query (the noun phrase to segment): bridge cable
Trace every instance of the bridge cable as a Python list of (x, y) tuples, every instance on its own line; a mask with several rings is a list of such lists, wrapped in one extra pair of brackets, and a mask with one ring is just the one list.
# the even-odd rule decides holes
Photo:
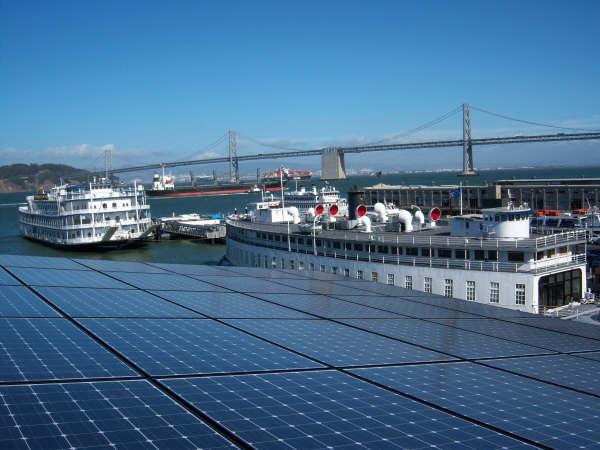
[(206, 152), (212, 150), (220, 145), (224, 142), (227, 137), (227, 134), (224, 134), (221, 136), (216, 140), (207, 146), (196, 151), (186, 156), (175, 161), (173, 162), (183, 162), (188, 160), (199, 153), (204, 152)]
[(471, 105), (470, 104), (470, 108), (486, 114), (501, 118), (508, 120), (536, 126), (572, 131), (591, 132), (596, 132), (600, 130), (571, 127), (567, 127), (537, 122), (521, 119), (516, 118), (493, 112)]

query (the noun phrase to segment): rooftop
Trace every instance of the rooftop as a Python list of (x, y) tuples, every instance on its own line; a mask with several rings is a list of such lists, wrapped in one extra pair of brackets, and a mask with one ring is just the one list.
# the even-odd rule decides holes
[(600, 326), (560, 320), (363, 281), (351, 280), (325, 273), (288, 272), (263, 269), (0, 255), (0, 407), (2, 448), (145, 447), (157, 448), (220, 447), (292, 448), (358, 446), (373, 448), (459, 447), (464, 448), (597, 446), (600, 438), (597, 422), (600, 415)]

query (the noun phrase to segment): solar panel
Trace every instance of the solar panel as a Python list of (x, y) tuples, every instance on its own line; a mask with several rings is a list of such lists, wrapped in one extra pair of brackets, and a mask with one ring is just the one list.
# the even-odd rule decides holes
[(225, 320), (247, 331), (331, 365), (343, 366), (364, 365), (380, 365), (385, 364), (448, 360), (452, 358), (436, 352), (431, 351), (359, 330), (326, 320), (279, 320), (275, 319), (263, 320), (240, 320)]
[(280, 278), (287, 279), (303, 278), (300, 274), (284, 271), (269, 269), (252, 267), (230, 266), (222, 266), (221, 269), (226, 272), (231, 273), (237, 276), (248, 276), (269, 279), (276, 279)]
[(311, 318), (312, 316), (287, 308), (254, 298), (241, 293), (207, 292), (165, 291), (156, 291), (157, 295), (163, 297), (199, 312), (207, 316), (217, 318)]
[[(368, 292), (356, 289), (352, 286), (344, 286), (343, 284), (333, 283), (330, 281), (306, 279), (299, 280), (277, 280), (277, 283), (286, 285), (323, 295), (367, 295)], [(364, 282), (360, 284), (365, 284)]]
[(479, 316), (454, 310), (449, 307), (445, 308), (421, 303), (413, 301), (412, 298), (394, 297), (369, 295), (359, 296), (347, 296), (334, 294), (334, 297), (351, 302), (379, 308), (405, 316), (417, 318), (443, 318), (462, 317), (479, 318)]
[(511, 340), (538, 347), (562, 352), (592, 350), (596, 349), (600, 350), (600, 341), (555, 332), (543, 329), (530, 327), (503, 320), (489, 319), (485, 318), (477, 319), (436, 319), (431, 321), (459, 328), (505, 339)]
[(200, 315), (163, 300), (147, 292), (130, 289), (110, 289), (47, 287), (38, 287), (34, 289), (71, 317), (170, 317), (174, 318), (183, 317), (200, 317)]
[(0, 386), (0, 415), (3, 419), (0, 437), (0, 448), (6, 449), (19, 448), (39, 449), (60, 448), (220, 448), (231, 447), (230, 443), (203, 422), (181, 407), (156, 388), (146, 381), (129, 381), (121, 382), (108, 382), (48, 384), (11, 386)]
[(187, 275), (196, 275), (235, 276), (239, 274), (224, 270), (217, 266), (199, 265), (178, 264), (168, 263), (147, 263), (147, 264), (170, 272)]
[(0, 268), (0, 286), (3, 285), (19, 285), (22, 284), (7, 272), (4, 269)]
[(434, 364), (353, 370), (356, 374), (442, 407), (553, 448), (597, 447), (600, 437), (600, 428), (596, 425), (600, 414), (600, 399), (592, 396), (473, 363), (458, 363)]
[(234, 277), (198, 276), (193, 276), (193, 277), (221, 287), (245, 293), (280, 293), (284, 294), (307, 293), (303, 290), (269, 281), (269, 282), (262, 278), (248, 277), (238, 276)]
[(53, 309), (26, 287), (22, 286), (3, 286), (0, 290), (0, 317), (60, 317), (60, 314)]
[(600, 340), (600, 327), (585, 323), (546, 317), (532, 316), (507, 319), (513, 322), (539, 328), (555, 331), (562, 333), (585, 337)]
[(167, 380), (163, 382), (208, 415), (255, 448), (371, 448), (376, 449), (399, 448), (508, 448), (519, 446), (520, 442), (500, 434), (336, 371), (231, 376)]
[(141, 319), (137, 320), (121, 319), (84, 319), (80, 321), (84, 326), (152, 375), (172, 375), (212, 373), (222, 373), (317, 367), (316, 363), (232, 328), (209, 319)]
[(541, 380), (576, 389), (589, 393), (599, 395), (600, 393), (600, 386), (598, 382), (597, 376), (600, 371), (600, 361), (596, 361), (589, 359), (566, 355), (551, 355), (553, 356), (512, 358), (493, 360), (486, 360), (484, 364)]
[(417, 319), (341, 319), (342, 322), (398, 339), (419, 345), (457, 357), (466, 358), (479, 358), (542, 354), (550, 352), (546, 350), (470, 332)]
[(39, 256), (17, 255), (0, 254), (0, 265), (4, 266), (19, 267), (42, 268), (70, 269), (77, 270), (83, 270), (87, 268), (67, 258), (47, 257)]
[(600, 361), (600, 352), (585, 352), (587, 353), (573, 354), (573, 356), (589, 359), (597, 361)]
[(28, 381), (106, 377), (135, 376), (136, 374), (118, 359), (65, 319), (0, 319), (0, 361), (0, 381), (12, 381), (21, 380)]
[(355, 317), (368, 318), (382, 318), (401, 317), (396, 314), (389, 312), (333, 298), (315, 294), (308, 294), (304, 295), (296, 294), (291, 295), (271, 294), (254, 294), (257, 296), (276, 303), (298, 309), (302, 311), (328, 318), (351, 318)]
[(72, 270), (41, 268), (28, 268), (14, 267), (9, 270), (21, 280), (25, 283), (32, 286), (54, 286), (77, 287), (114, 288), (130, 288), (129, 286), (100, 273), (89, 270)]
[(177, 290), (200, 291), (225, 291), (225, 290), (193, 278), (188, 276), (173, 274), (159, 274), (137, 273), (111, 272), (110, 275), (131, 285), (141, 289), (152, 290)]
[(135, 272), (144, 273), (166, 273), (161, 268), (140, 262), (132, 261), (120, 261), (97, 259), (75, 259), (75, 261), (85, 266), (96, 270), (103, 271)]

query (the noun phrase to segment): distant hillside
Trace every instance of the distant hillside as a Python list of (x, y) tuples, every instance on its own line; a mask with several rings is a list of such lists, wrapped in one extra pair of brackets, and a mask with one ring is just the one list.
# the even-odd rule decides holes
[(47, 188), (59, 183), (61, 178), (65, 181), (78, 182), (87, 181), (91, 174), (89, 171), (72, 167), (64, 164), (13, 164), (6, 166), (0, 166), (0, 192), (33, 192), (41, 188)]

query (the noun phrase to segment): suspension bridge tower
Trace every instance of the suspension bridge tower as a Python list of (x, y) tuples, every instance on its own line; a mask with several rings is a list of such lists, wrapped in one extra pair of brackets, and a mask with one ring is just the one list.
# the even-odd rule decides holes
[(464, 103), (462, 106), (463, 112), (463, 169), (459, 176), (475, 176), (477, 173), (474, 168), (471, 129), (470, 109), (468, 103)]
[(233, 129), (228, 131), (229, 143), (229, 150), (228, 154), (229, 160), (229, 176), (230, 182), (239, 182), (239, 164), (237, 152), (237, 140), (236, 133)]

